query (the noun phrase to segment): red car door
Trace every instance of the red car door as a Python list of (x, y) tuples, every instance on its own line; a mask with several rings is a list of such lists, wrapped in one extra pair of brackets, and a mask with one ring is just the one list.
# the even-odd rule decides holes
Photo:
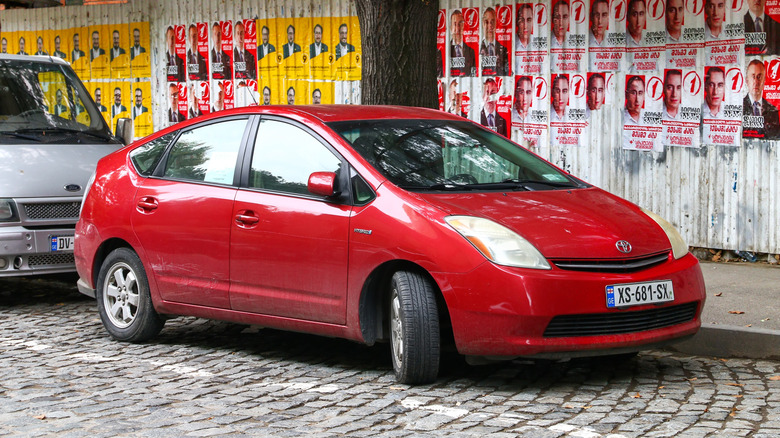
[(318, 171), (336, 172), (345, 167), (341, 160), (313, 135), (299, 127), (283, 121), (265, 119), (260, 124), (252, 157), (248, 188), (239, 190), (233, 210), (230, 257), (230, 301), (234, 310), (344, 325), (346, 316), (348, 234), (351, 207), (314, 196), (307, 191), (306, 184), (311, 173)]
[(222, 308), (229, 308), (229, 251), (233, 204), (237, 190), (234, 181), (239, 151), (247, 122), (246, 118), (199, 126), (183, 132), (172, 147), (167, 159), (162, 177), (143, 179), (136, 193), (136, 209), (133, 213), (132, 225), (146, 255), (151, 273), (163, 299), (175, 302)]

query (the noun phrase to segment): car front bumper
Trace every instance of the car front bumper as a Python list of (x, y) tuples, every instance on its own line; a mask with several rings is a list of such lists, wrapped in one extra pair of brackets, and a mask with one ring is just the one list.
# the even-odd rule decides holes
[[(471, 272), (464, 274), (432, 274), (442, 289), (448, 308), (458, 352), (467, 356), (500, 357), (534, 356), (539, 357), (569, 357), (610, 354), (646, 349), (684, 339), (695, 334), (701, 325), (700, 317), (705, 298), (704, 280), (696, 258), (689, 254), (678, 260), (670, 260), (655, 267), (632, 273), (603, 273), (562, 270), (555, 267), (547, 271), (504, 267), (486, 262)], [(606, 307), (606, 285), (671, 279), (674, 290), (674, 301), (661, 304), (647, 304), (617, 309)], [(567, 328), (554, 334), (548, 328), (562, 325)]]
[(34, 230), (20, 226), (0, 227), (0, 277), (22, 276), (71, 272), (75, 271), (73, 251), (52, 252), (51, 247), (51, 237), (74, 236), (74, 228), (49, 228), (41, 230)]

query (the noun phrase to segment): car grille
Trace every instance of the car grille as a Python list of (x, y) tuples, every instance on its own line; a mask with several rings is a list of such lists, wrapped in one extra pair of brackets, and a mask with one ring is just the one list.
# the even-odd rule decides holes
[(63, 254), (55, 254), (35, 255), (31, 255), (28, 259), (28, 263), (29, 267), (42, 266), (73, 264), (74, 262), (74, 254), (70, 253)]
[(665, 262), (669, 256), (669, 251), (663, 252), (637, 258), (615, 259), (555, 259), (551, 260), (558, 268), (568, 270), (598, 272), (619, 273), (640, 271)]
[(25, 215), (30, 219), (36, 220), (45, 219), (77, 219), (79, 215), (81, 202), (63, 202), (59, 203), (36, 203), (24, 204)]
[(566, 315), (554, 317), (545, 331), (544, 337), (565, 337), (610, 335), (632, 333), (663, 328), (691, 321), (695, 318), (698, 305), (696, 302), (692, 302), (675, 306), (638, 311), (615, 312), (598, 314), (574, 315)]

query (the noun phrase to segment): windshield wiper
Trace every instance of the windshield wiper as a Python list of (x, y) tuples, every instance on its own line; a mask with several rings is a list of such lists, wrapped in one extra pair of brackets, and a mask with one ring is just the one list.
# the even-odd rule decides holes
[(5, 135), (13, 136), (19, 138), (25, 139), (33, 141), (41, 141), (40, 137), (35, 136), (28, 134), (18, 132), (14, 131), (2, 131), (0, 134)]
[(561, 182), (553, 181), (525, 180), (513, 179), (508, 179), (501, 182), (504, 183), (510, 183), (520, 185), (526, 189), (531, 191), (535, 190), (533, 186), (536, 185), (540, 185), (557, 188), (578, 188), (582, 186), (572, 181)]
[(109, 141), (113, 140), (112, 136), (94, 132), (80, 130), (71, 128), (57, 127), (44, 127), (40, 128), (28, 128), (16, 130), (16, 133), (25, 132), (23, 133), (42, 132), (44, 136), (48, 133), (59, 133), (82, 134)]

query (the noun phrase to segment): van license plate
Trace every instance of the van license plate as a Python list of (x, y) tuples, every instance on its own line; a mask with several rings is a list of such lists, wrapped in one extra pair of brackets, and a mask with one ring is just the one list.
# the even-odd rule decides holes
[(606, 287), (607, 308), (612, 308), (668, 302), (674, 300), (672, 280), (663, 280), (661, 281), (610, 285)]
[(74, 236), (51, 236), (51, 251), (54, 252), (73, 251), (74, 247)]

